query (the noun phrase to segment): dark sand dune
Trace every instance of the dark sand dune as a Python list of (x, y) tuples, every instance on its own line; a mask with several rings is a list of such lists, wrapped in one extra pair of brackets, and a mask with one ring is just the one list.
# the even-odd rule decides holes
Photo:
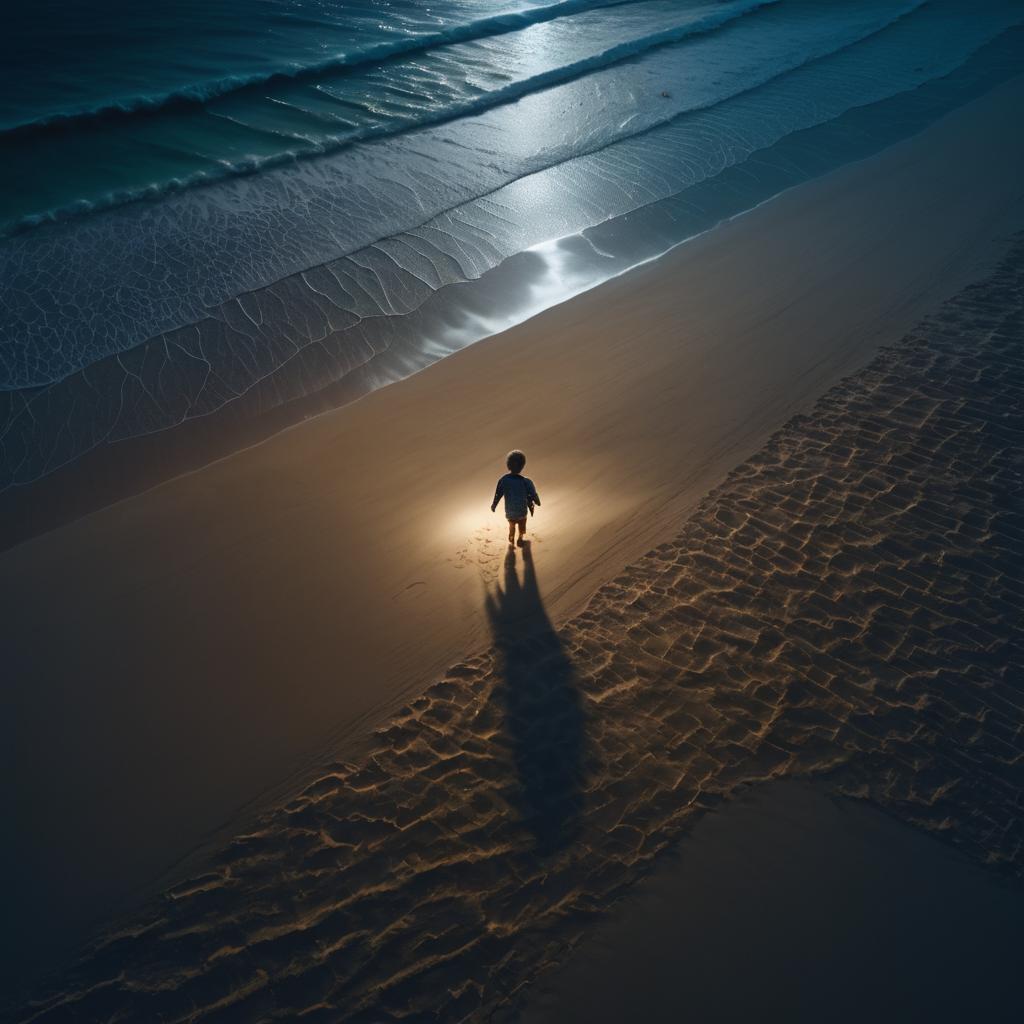
[(220, 851), (202, 875), (172, 890), (93, 948), (44, 1000), (10, 1019), (45, 1021), (460, 1021), (514, 1012), (524, 984), (572, 948), (586, 929), (697, 817), (747, 785), (783, 776), (826, 775), (839, 792), (866, 798), (999, 869), (1018, 874), (1024, 864), (1024, 637), (1024, 247), (1019, 246), (987, 282), (968, 288), (908, 337), (828, 393), (808, 416), (797, 417), (705, 499), (680, 532), (598, 591), (583, 612), (555, 633), (530, 582), (511, 565), (489, 604), (495, 649), (455, 667), (383, 729), (364, 764), (331, 764), (313, 785)]
[(706, 1024), (955, 1024), (1010, 1021), (1019, 1018), (1024, 887), (868, 804), (829, 794), (829, 782), (790, 779), (754, 787), (702, 820), (593, 928), (565, 963), (544, 974), (526, 993), (525, 1009), (512, 1017), (521, 1024), (679, 1024), (690, 1021)]

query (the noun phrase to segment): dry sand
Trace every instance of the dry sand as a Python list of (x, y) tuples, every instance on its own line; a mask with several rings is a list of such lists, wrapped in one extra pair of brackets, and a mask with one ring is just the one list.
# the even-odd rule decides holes
[(312, 764), (329, 744), (352, 761), (365, 753), (370, 727), (467, 651), (482, 649), (487, 638), (486, 588), (500, 577), (503, 527), (486, 509), (504, 450), (525, 448), (544, 503), (536, 521), (534, 560), (542, 566), (537, 602), (545, 620), (565, 621), (597, 587), (655, 542), (672, 535), (701, 495), (791, 415), (991, 264), (1021, 218), (1024, 140), (1014, 127), (1024, 94), (1019, 80), (956, 112), (913, 140), (791, 192), (649, 265), (348, 407), (294, 428), (254, 448), (13, 549), (0, 558), (11, 687), (1, 740), (10, 760), (2, 794), (15, 840), (4, 847), (3, 877), (18, 880), (12, 909), (21, 956), (6, 959), (10, 970), (111, 912), (240, 811)]

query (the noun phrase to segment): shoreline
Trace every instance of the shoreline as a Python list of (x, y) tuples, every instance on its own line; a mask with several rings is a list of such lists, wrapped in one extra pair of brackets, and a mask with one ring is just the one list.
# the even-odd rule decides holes
[[(403, 271), (385, 288), (391, 256), (375, 246), (242, 296), (210, 313), (201, 323), (153, 338), (34, 393), (6, 392), (3, 425), (8, 472), (0, 483), (0, 551), (262, 441), (295, 423), (333, 410), (475, 342), (519, 324), (545, 309), (664, 254), (803, 182), (877, 154), (1012, 78), (1019, 28), (988, 42), (957, 68), (910, 91), (875, 98), (770, 142), (705, 179), (692, 167), (679, 180), (698, 175), (676, 194), (659, 189), (638, 207), (613, 203), (603, 211), (608, 217), (584, 228), (552, 206), (552, 190), (529, 177), (474, 202), (521, 210), (519, 248), (506, 242), (467, 275), (429, 285)], [(310, 287), (304, 275), (328, 273), (325, 295), (331, 293), (334, 274), (360, 292), (359, 276), (368, 272), (385, 292), (411, 290), (390, 313), (363, 311), (345, 327), (349, 313), (322, 323), (313, 312), (323, 298), (315, 290), (302, 302), (274, 290)], [(415, 250), (472, 222), (472, 203), (389, 243)], [(300, 347), (273, 310), (280, 301), (300, 320), (312, 315)], [(243, 341), (249, 325), (268, 318), (276, 326)], [(532, 210), (531, 189), (548, 193), (540, 211)], [(713, 133), (705, 141), (712, 152), (726, 143)]]
[[(1022, 214), (1019, 184), (1024, 145), (1009, 132), (1024, 89), (1019, 78), (877, 156), (792, 190), (685, 246), (339, 410), (292, 427), (261, 444), (0, 554), (14, 642), (15, 709), (3, 738), (14, 755), (16, 846), (5, 869), (24, 879), (19, 918), (34, 925), (22, 955), (44, 948), (57, 919), (73, 934), (138, 891), (254, 801), (348, 730), (338, 757), (356, 758), (372, 726), (488, 636), (482, 597), (499, 578), (500, 526), (485, 513), (505, 449), (522, 446), (545, 503), (535, 523), (546, 613), (556, 624), (578, 611), (597, 587), (669, 535), (703, 495), (794, 414), (990, 266)], [(512, 412), (500, 407), (507, 388), (531, 398)], [(66, 835), (75, 835), (76, 862), (66, 860)], [(620, 485), (613, 496), (601, 484), (611, 471)], [(971, 168), (954, 158), (961, 148), (971, 150)]]

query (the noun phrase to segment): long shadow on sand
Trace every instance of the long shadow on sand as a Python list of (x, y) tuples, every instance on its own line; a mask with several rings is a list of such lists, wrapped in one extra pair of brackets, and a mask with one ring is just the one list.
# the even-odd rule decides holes
[(536, 853), (550, 854), (570, 843), (577, 833), (583, 802), (583, 758), (585, 746), (584, 716), (572, 665), (547, 615), (539, 590), (529, 541), (522, 548), (523, 578), (518, 577), (515, 550), (510, 548), (504, 564), (504, 581), (487, 595), (485, 607), (497, 656), (498, 684), (493, 698), (503, 706), (503, 728), (510, 745), (516, 776), (513, 803), (519, 808), (523, 823), (534, 836)]

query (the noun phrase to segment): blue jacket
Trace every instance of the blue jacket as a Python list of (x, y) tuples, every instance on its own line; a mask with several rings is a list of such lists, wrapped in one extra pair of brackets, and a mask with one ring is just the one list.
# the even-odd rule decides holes
[(516, 520), (525, 518), (528, 513), (532, 514), (533, 506), (539, 506), (541, 502), (532, 480), (519, 474), (508, 473), (499, 479), (492, 504), (492, 510), (496, 507), (499, 500), (504, 496), (505, 502), (505, 514), (507, 519)]

